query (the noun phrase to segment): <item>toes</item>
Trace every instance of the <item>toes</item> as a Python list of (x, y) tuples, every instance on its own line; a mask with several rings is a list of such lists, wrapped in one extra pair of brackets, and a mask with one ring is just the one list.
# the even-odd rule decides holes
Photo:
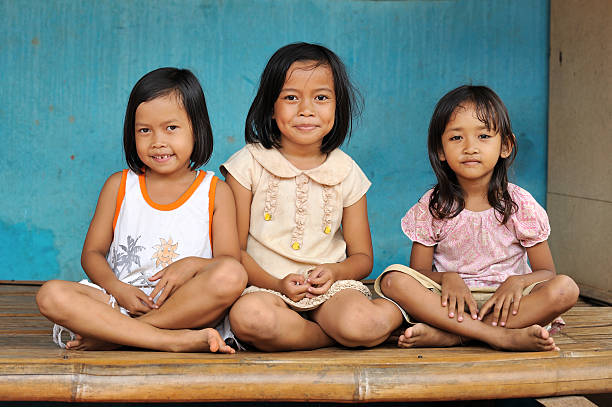
[(550, 335), (548, 331), (544, 328), (538, 325), (532, 325), (531, 328), (531, 332), (537, 337), (543, 340), (545, 340), (549, 339)]
[(398, 347), (403, 348), (408, 348), (413, 347), (414, 341), (411, 341), (410, 338), (407, 337), (403, 335), (402, 334), (398, 340)]
[(398, 342), (398, 347), (403, 348), (411, 348), (414, 346), (411, 343), (407, 342)]
[(70, 341), (66, 343), (66, 348), (69, 349), (75, 349), (81, 345), (81, 341), (79, 340), (73, 340), (75, 341)]
[(221, 352), (225, 354), (234, 354), (236, 352), (235, 349), (234, 349), (228, 345), (224, 345), (221, 349)]
[(404, 336), (406, 340), (407, 340), (413, 336), (413, 327), (409, 327), (411, 328), (407, 328), (402, 336)]
[(538, 331), (538, 336), (544, 340), (551, 339), (550, 336), (549, 332), (544, 328), (538, 325), (534, 325), (537, 327)]

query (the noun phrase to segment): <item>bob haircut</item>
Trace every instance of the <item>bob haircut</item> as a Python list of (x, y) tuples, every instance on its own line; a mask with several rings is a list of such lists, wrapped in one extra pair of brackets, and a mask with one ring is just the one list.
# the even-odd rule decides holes
[(276, 51), (269, 60), (261, 76), (258, 90), (247, 116), (245, 130), (245, 142), (250, 143), (260, 143), (267, 149), (281, 147), (281, 135), (276, 122), (272, 117), (274, 113), (274, 105), (280, 93), (285, 82), (287, 72), (293, 63), (299, 61), (315, 61), (314, 67), (321, 66), (327, 66), (331, 69), (333, 77), (336, 102), (334, 125), (328, 134), (323, 138), (320, 150), (324, 153), (330, 152), (341, 145), (345, 139), (351, 136), (353, 124), (353, 118), (359, 115), (362, 101), (357, 89), (351, 83), (344, 65), (338, 56), (330, 50), (320, 45), (300, 42), (287, 45)]
[(518, 153), (516, 143), (507, 109), (497, 94), (488, 87), (464, 85), (449, 92), (440, 99), (436, 106), (429, 126), (428, 137), (428, 153), (430, 162), (438, 181), (431, 196), (429, 204), (429, 210), (433, 217), (440, 219), (456, 217), (464, 208), (465, 204), (462, 189), (455, 174), (446, 161), (439, 160), (438, 152), (443, 151), (442, 136), (457, 107), (473, 106), (476, 116), (488, 129), (500, 134), (502, 146), (513, 148), (511, 154), (506, 159), (500, 156), (495, 166), (489, 183), (487, 196), (489, 203), (501, 217), (500, 222), (505, 224), (513, 212), (518, 208), (508, 192), (508, 169)]
[(137, 154), (135, 138), (135, 114), (138, 107), (141, 103), (172, 94), (176, 94), (183, 106), (189, 118), (194, 139), (194, 147), (190, 159), (190, 169), (195, 169), (205, 164), (212, 154), (213, 144), (212, 128), (210, 123), (203, 91), (198, 80), (190, 70), (166, 67), (157, 69), (146, 74), (138, 81), (131, 92), (125, 114), (123, 141), (126, 160), (128, 167), (137, 174), (142, 174), (144, 165)]

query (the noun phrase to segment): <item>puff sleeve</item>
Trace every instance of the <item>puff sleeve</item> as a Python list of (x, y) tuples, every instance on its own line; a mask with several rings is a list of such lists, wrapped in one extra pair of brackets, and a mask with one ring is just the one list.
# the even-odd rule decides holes
[(253, 191), (253, 186), (257, 171), (256, 162), (249, 150), (245, 147), (244, 147), (235, 153), (224, 163), (220, 167), (220, 171), (225, 177), (229, 173), (244, 187), (249, 190)]
[(515, 234), (518, 240), (523, 247), (531, 247), (548, 239), (550, 232), (550, 226), (547, 213), (532, 196), (529, 192), (515, 185), (510, 184), (508, 189), (513, 199), (518, 206), (517, 211), (511, 215), (510, 220), (514, 228)]
[(361, 199), (362, 196), (366, 194), (371, 185), (371, 183), (365, 174), (357, 164), (352, 160), (352, 167), (346, 179), (342, 183), (343, 207), (347, 207), (352, 205)]
[(441, 239), (440, 222), (433, 218), (429, 210), (429, 201), (432, 191), (428, 191), (413, 207), (409, 209), (405, 216), (401, 219), (401, 226), (403, 231), (413, 242), (417, 242), (426, 246), (435, 246)]

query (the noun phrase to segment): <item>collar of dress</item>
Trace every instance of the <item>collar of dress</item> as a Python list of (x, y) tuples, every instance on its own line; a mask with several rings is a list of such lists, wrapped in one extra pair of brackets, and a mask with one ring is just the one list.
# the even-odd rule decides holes
[(258, 163), (268, 171), (274, 175), (281, 178), (294, 178), (299, 175), (303, 174), (322, 185), (332, 186), (341, 183), (349, 174), (353, 165), (353, 160), (345, 153), (338, 149), (334, 149), (323, 163), (317, 167), (307, 170), (302, 170), (297, 168), (292, 164), (275, 148), (267, 149), (258, 144), (247, 144), (247, 148)]

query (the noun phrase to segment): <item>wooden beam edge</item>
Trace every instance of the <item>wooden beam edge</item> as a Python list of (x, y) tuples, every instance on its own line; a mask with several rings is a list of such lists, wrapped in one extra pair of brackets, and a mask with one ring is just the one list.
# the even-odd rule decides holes
[(489, 399), (513, 397), (539, 397), (612, 392), (612, 362), (595, 357), (578, 360), (535, 360), (518, 363), (501, 362), (483, 369), (468, 363), (456, 363), (425, 365), (357, 366), (322, 366), (320, 370), (296, 365), (218, 365), (210, 364), (190, 367), (188, 372), (139, 366), (140, 374), (129, 367), (120, 376), (115, 369), (111, 376), (102, 368), (83, 365), (75, 366), (62, 374), (0, 374), (0, 399), (8, 401), (40, 401), (109, 402), (123, 401), (134, 402), (253, 401), (371, 402), (380, 401), (432, 401)]

